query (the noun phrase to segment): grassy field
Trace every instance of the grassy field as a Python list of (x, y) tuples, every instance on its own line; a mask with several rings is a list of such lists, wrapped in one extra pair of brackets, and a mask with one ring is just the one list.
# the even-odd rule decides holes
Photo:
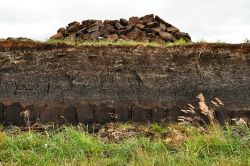
[(62, 127), (58, 129), (46, 129), (42, 132), (22, 131), (18, 128), (11, 127), (2, 129), (0, 133), (0, 165), (101, 165), (111, 165), (115, 166), (124, 165), (149, 166), (157, 165), (161, 166), (170, 165), (190, 166), (197, 165), (215, 165), (226, 166), (233, 165), (237, 166), (242, 165), (250, 165), (250, 129), (244, 125), (219, 127), (216, 124), (206, 128), (200, 127), (194, 127), (187, 125), (181, 125), (153, 124), (149, 125), (131, 124), (111, 124), (113, 123), (95, 129), (81, 125), (74, 127)]

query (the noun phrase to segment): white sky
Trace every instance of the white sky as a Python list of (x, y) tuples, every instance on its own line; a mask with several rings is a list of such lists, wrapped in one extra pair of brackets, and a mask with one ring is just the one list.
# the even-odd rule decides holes
[(127, 18), (131, 16), (141, 16), (153, 13), (158, 15), (168, 22), (177, 27), (182, 31), (189, 33), (194, 41), (198, 41), (203, 40), (212, 42), (221, 41), (236, 43), (241, 42), (246, 38), (250, 39), (250, 0), (0, 0), (0, 38), (13, 37), (26, 37), (37, 40), (45, 40), (55, 33), (58, 28), (66, 26), (69, 23), (73, 21), (80, 21), (87, 19), (114, 19)]

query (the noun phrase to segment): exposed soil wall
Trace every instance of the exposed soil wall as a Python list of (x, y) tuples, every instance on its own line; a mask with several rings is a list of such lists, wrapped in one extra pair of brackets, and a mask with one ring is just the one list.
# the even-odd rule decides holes
[(249, 117), (250, 105), (250, 45), (210, 44), (198, 44), (182, 46), (164, 47), (124, 46), (82, 46), (52, 45), (31, 42), (1, 41), (0, 46), (0, 119), (3, 124), (24, 124), (20, 113), (25, 110), (31, 110), (31, 121), (63, 123), (103, 123), (111, 121), (159, 121), (163, 120), (174, 121), (180, 113), (180, 108), (184, 108), (187, 103), (197, 103), (196, 94), (203, 93), (208, 102), (216, 96), (224, 102), (223, 111), (227, 118), (240, 117)]

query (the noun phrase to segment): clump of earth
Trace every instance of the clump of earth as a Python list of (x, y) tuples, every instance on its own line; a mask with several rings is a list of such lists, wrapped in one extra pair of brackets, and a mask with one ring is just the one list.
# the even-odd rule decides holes
[(174, 42), (178, 40), (182, 39), (188, 42), (192, 40), (188, 33), (182, 32), (176, 27), (168, 23), (158, 16), (153, 14), (149, 14), (142, 17), (130, 17), (127, 21), (127, 19), (122, 18), (118, 20), (85, 20), (80, 23), (76, 21), (69, 23), (65, 28), (63, 27), (58, 29), (57, 34), (53, 35), (50, 39), (65, 40), (71, 40), (94, 41), (104, 39), (110, 41), (115, 41), (122, 40), (126, 41), (129, 40), (147, 42), (161, 42), (159, 43), (168, 42)]

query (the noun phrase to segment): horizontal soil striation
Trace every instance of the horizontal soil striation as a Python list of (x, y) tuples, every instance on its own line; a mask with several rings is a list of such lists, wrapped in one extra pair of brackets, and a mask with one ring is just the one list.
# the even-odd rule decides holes
[(223, 101), (224, 107), (219, 109), (223, 112), (224, 118), (245, 117), (249, 118), (250, 108), (250, 44), (197, 44), (181, 46), (161, 47), (129, 46), (72, 46), (61, 44), (52, 45), (32, 42), (10, 41), (0, 41), (0, 118), (3, 124), (23, 124), (24, 120), (20, 115), (21, 111), (30, 110), (32, 123), (36, 122), (75, 123), (103, 123), (113, 121), (133, 121), (137, 122), (150, 121), (156, 122), (161, 120), (176, 121), (177, 116), (181, 114), (180, 109), (185, 107), (187, 103), (197, 104), (196, 94), (203, 93), (208, 104), (210, 100), (216, 97)]

